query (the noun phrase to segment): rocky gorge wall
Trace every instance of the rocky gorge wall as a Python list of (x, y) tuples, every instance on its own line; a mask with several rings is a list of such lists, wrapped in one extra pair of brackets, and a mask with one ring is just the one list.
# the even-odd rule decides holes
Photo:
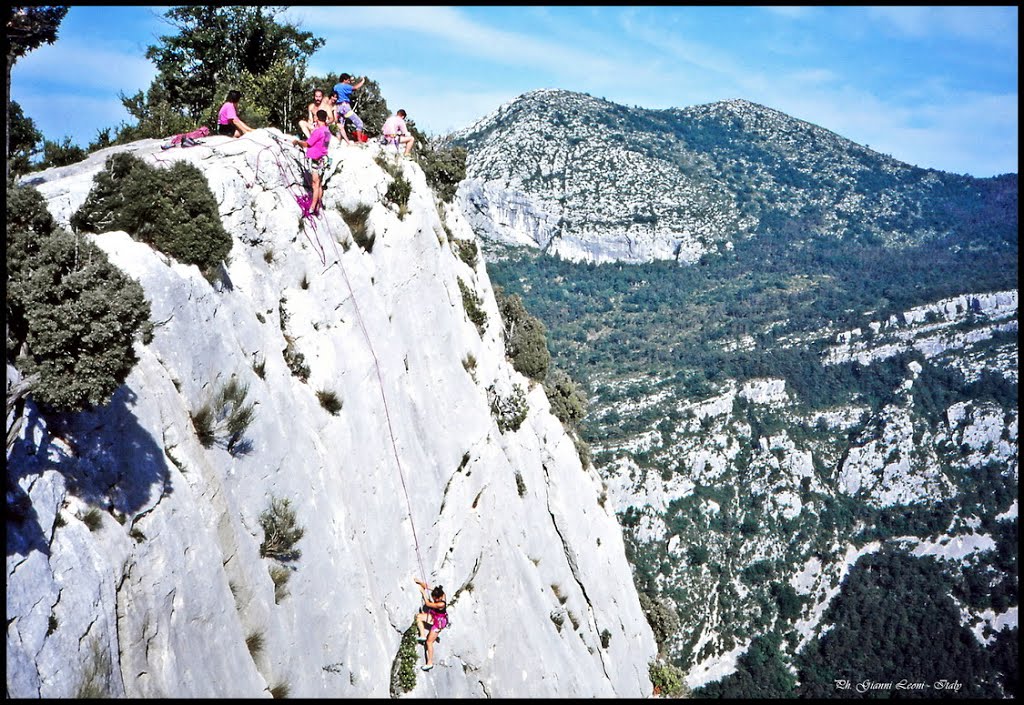
[[(323, 214), (312, 227), (296, 206), (298, 149), (283, 146), (280, 133), (268, 128), (235, 140), (212, 136), (196, 147), (163, 151), (154, 139), (96, 152), (80, 164), (29, 175), (62, 226), (82, 203), (107, 154), (124, 149), (153, 164), (187, 159), (205, 173), (234, 246), (222, 276), (215, 282), (120, 232), (89, 235), (117, 266), (141, 283), (152, 308), (153, 340), (136, 346), (140, 361), (106, 407), (54, 420), (27, 404), (21, 438), (8, 457), (8, 472), (31, 502), (23, 516), (7, 516), (7, 692), (10, 697), (68, 697), (100, 694), (131, 697), (386, 697), (393, 693), (400, 641), (420, 605), (416, 576), (446, 586), (453, 620), (436, 647), (436, 668), (419, 676), (409, 695), (425, 697), (638, 697), (651, 693), (648, 667), (657, 649), (638, 601), (617, 520), (593, 467), (582, 467), (572, 440), (551, 412), (543, 389), (516, 372), (505, 358), (499, 313), (482, 260), (470, 265), (453, 253), (451, 239), (475, 239), (463, 216), (435, 200), (419, 167), (410, 161), (393, 162), (413, 187), (405, 214), (385, 197), (392, 178), (375, 160), (378, 149), (332, 146)], [(255, 413), (239, 444), (202, 444), (191, 417), (232, 379), (245, 388)], [(261, 556), (261, 515), (274, 499), (287, 499), (303, 532), (298, 560), (280, 561)], [(529, 413), (517, 431), (499, 429), (490, 400), (514, 399), (517, 386), (524, 391)], [(372, 249), (358, 245), (339, 208), (370, 207), (366, 222), (374, 237)], [(460, 281), (480, 298), (486, 321), (482, 335), (467, 316)], [(334, 394), (342, 408), (331, 414), (320, 399)], [(19, 376), (8, 366), (8, 385)]]

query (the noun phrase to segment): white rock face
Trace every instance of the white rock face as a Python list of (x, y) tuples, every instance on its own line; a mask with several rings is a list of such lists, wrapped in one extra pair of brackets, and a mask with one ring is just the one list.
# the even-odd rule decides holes
[[(625, 135), (630, 121), (620, 106), (579, 94), (546, 89), (531, 92), (505, 105), (454, 136), (472, 142), (467, 162), (467, 178), (460, 184), (456, 201), (475, 231), (488, 241), (539, 248), (569, 260), (594, 262), (674, 260), (695, 263), (704, 253), (733, 245), (727, 238), (753, 224), (739, 213), (732, 197), (718, 184), (696, 177), (667, 157), (682, 147), (673, 134), (659, 134), (655, 147), (641, 147)], [(622, 127), (622, 134), (601, 123), (608, 115)]]
[[(460, 239), (474, 238), (467, 221), (454, 209), (438, 209), (420, 168), (408, 161), (399, 164), (413, 188), (404, 220), (383, 197), (391, 177), (373, 161), (377, 148), (332, 147), (323, 214), (314, 227), (301, 223), (294, 197), (301, 192), (299, 149), (282, 146), (275, 130), (258, 130), (243, 139), (208, 137), (201, 146), (162, 152), (154, 139), (96, 153), (81, 164), (31, 175), (61, 224), (81, 205), (107, 154), (121, 148), (154, 163), (188, 159), (206, 174), (233, 243), (225, 284), (210, 285), (195, 267), (178, 264), (121, 232), (91, 236), (115, 264), (141, 283), (153, 310), (154, 340), (136, 346), (140, 361), (108, 405), (53, 429), (28, 405), (21, 439), (7, 463), (33, 504), (25, 519), (7, 522), (7, 693), (14, 697), (72, 697), (88, 689), (125, 697), (260, 697), (285, 684), (290, 697), (388, 697), (400, 640), (420, 605), (415, 576), (446, 586), (452, 623), (436, 648), (433, 672), (417, 672), (416, 697), (640, 697), (652, 692), (647, 669), (657, 650), (635, 592), (619, 526), (594, 468), (582, 469), (573, 442), (550, 411), (543, 389), (515, 372), (504, 356), (497, 305), (482, 262), (471, 268), (450, 251), (442, 222)], [(200, 444), (190, 417), (232, 375), (245, 385), (256, 412), (238, 452)], [(272, 498), (288, 498), (304, 533), (277, 599), (270, 570), (281, 565), (260, 555), (262, 514)], [(529, 413), (520, 430), (501, 432), (490, 414), (486, 388), (528, 390)], [(358, 247), (337, 207), (371, 206), (367, 222), (376, 236), (371, 253)], [(459, 279), (481, 296), (488, 323), (483, 338), (465, 314)], [(310, 374), (305, 383), (292, 373), (283, 354), (288, 346), (303, 355)], [(335, 393), (343, 408), (334, 416), (318, 402), (318, 390)], [(82, 519), (91, 511), (100, 524), (92, 531)]]
[[(996, 335), (1017, 332), (1018, 291), (1012, 290), (1001, 292), (966, 294), (909, 309), (896, 316), (890, 316), (885, 322), (875, 321), (870, 323), (871, 337), (867, 338), (863, 330), (858, 328), (835, 334), (835, 345), (828, 350), (824, 360), (825, 364), (838, 364), (855, 360), (865, 365), (911, 350), (917, 350), (927, 358), (934, 358), (950, 351), (960, 351), (982, 341), (986, 341)], [(1002, 374), (1009, 379), (1016, 380), (1017, 368), (1015, 355), (1003, 366)], [(970, 370), (969, 355), (959, 366), (969, 380), (976, 378), (977, 373)]]

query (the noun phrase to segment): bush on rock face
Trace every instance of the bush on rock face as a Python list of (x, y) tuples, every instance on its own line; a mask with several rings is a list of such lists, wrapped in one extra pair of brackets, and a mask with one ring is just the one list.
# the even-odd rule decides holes
[(543, 381), (547, 375), (551, 359), (546, 340), (546, 328), (540, 320), (528, 312), (520, 296), (516, 294), (505, 297), (497, 288), (495, 291), (498, 305), (504, 325), (506, 353), (517, 371), (537, 381)]
[(144, 338), (150, 333), (149, 308), (141, 286), (108, 261), (106, 254), (91, 242), (56, 227), (39, 192), (30, 187), (8, 187), (7, 240), (7, 360), (15, 365), (25, 378), (38, 376), (30, 392), (38, 403), (59, 411), (72, 411), (105, 404), (137, 362), (133, 344), (139, 333)]
[(658, 646), (659, 654), (664, 655), (666, 652), (668, 640), (679, 631), (679, 619), (677, 613), (656, 597), (641, 591), (638, 595), (642, 610), (651, 628)]
[(649, 664), (649, 675), (653, 686), (658, 694), (669, 697), (688, 697), (689, 689), (685, 683), (685, 675), (682, 670), (670, 663), (656, 661)]
[(479, 295), (460, 278), (458, 278), (458, 285), (460, 289), (465, 310), (469, 319), (476, 327), (481, 336), (486, 329), (487, 317), (486, 311), (483, 308), (483, 302)]
[(260, 547), (260, 556), (274, 558), (281, 561), (295, 561), (301, 557), (301, 550), (294, 547), (304, 534), (304, 529), (298, 524), (296, 516), (289, 499), (272, 497), (269, 506), (260, 516), (260, 524), (264, 531), (264, 540)]
[(153, 167), (132, 154), (123, 152), (109, 156), (103, 171), (96, 175), (93, 188), (86, 200), (70, 221), (74, 230), (100, 233), (123, 229), (136, 239), (184, 263), (197, 265), (204, 274), (210, 275), (231, 250), (231, 238), (222, 226), (216, 201), (202, 172), (194, 166), (185, 162), (177, 162), (167, 168)]
[(246, 403), (249, 386), (232, 377), (216, 389), (211, 399), (192, 414), (192, 421), (199, 439), (204, 447), (209, 447), (217, 443), (221, 444), (233, 455), (244, 453), (251, 447), (251, 442), (242, 439), (255, 417), (255, 403)]
[(555, 368), (544, 383), (544, 388), (553, 412), (563, 423), (572, 428), (576, 428), (586, 414), (587, 408), (587, 398), (576, 383), (561, 369)]
[(492, 415), (502, 433), (509, 431), (517, 431), (527, 417), (529, 409), (524, 391), (519, 384), (513, 384), (511, 392), (508, 396), (502, 396), (493, 385), (486, 390)]
[(425, 174), (427, 182), (442, 200), (449, 203), (453, 201), (458, 185), (466, 177), (466, 165), (467, 149), (460, 147), (454, 147), (446, 149), (436, 149), (429, 147), (420, 150), (417, 158)]

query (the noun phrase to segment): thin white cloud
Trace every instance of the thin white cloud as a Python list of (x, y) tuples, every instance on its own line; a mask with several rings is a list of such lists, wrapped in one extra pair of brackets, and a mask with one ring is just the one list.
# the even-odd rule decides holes
[(471, 57), (523, 68), (536, 68), (558, 72), (580, 72), (607, 74), (616, 65), (601, 52), (574, 49), (567, 40), (546, 40), (523, 33), (497, 29), (471, 19), (457, 8), (429, 7), (400, 7), (293, 8), (291, 12), (302, 19), (302, 26), (315, 29), (316, 34), (326, 37), (327, 43), (320, 53), (332, 56), (338, 50), (344, 51), (344, 39), (335, 46), (330, 37), (363, 31), (392, 31), (398, 33), (425, 35), (441, 42), (440, 46), (459, 51)]
[(804, 19), (812, 16), (815, 12), (815, 8), (806, 6), (764, 6), (760, 8), (769, 13), (789, 19)]
[(690, 71), (697, 69), (715, 74), (714, 80), (720, 80), (723, 76), (736, 85), (744, 85), (752, 72), (731, 54), (717, 49), (704, 43), (683, 38), (678, 35), (666, 33), (663, 28), (640, 21), (635, 13), (631, 12), (621, 15), (621, 27), (630, 39), (640, 41), (652, 47), (655, 52), (667, 58), (689, 64), (686, 68), (677, 68), (677, 71)]
[(948, 37), (979, 42), (986, 42), (1004, 46), (1017, 43), (1017, 34), (1015, 30), (1018, 25), (1018, 7), (984, 7), (900, 6), (865, 8), (867, 16), (880, 26), (888, 29), (899, 35), (912, 38)]

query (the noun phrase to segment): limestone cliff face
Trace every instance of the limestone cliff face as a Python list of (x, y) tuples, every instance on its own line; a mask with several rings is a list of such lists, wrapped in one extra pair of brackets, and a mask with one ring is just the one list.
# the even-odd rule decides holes
[(730, 194), (717, 183), (694, 176), (694, 155), (685, 154), (686, 168), (672, 161), (680, 149), (674, 136), (657, 136), (650, 145), (639, 143), (634, 132), (643, 128), (628, 108), (587, 96), (558, 90), (540, 90), (527, 93), (451, 137), (454, 143), (468, 147), (467, 178), (459, 186), (457, 200), (474, 230), (489, 242), (538, 248), (571, 260), (601, 262), (641, 262), (668, 259), (694, 263), (703, 253), (733, 246), (724, 233), (743, 232), (751, 223), (740, 214)]
[[(272, 130), (258, 130), (241, 140), (211, 137), (195, 148), (162, 151), (153, 139), (96, 153), (80, 164), (31, 175), (61, 224), (80, 206), (109, 152), (121, 148), (153, 163), (188, 160), (205, 172), (234, 244), (224, 274), (217, 284), (120, 232), (89, 235), (119, 267), (141, 283), (151, 304), (155, 338), (137, 349), (140, 361), (107, 407), (52, 422), (28, 405), (21, 439), (8, 458), (8, 470), (32, 502), (24, 518), (7, 519), (7, 689), (13, 697), (66, 697), (95, 692), (131, 697), (243, 697), (287, 693), (292, 697), (388, 697), (401, 638), (420, 604), (415, 577), (444, 585), (453, 604), (431, 673), (420, 672), (410, 695), (428, 697), (638, 697), (652, 690), (646, 669), (657, 649), (635, 592), (619, 526), (593, 467), (582, 468), (572, 441), (552, 414), (543, 390), (513, 370), (504, 353), (499, 314), (482, 261), (471, 266), (454, 254), (448, 238), (473, 239), (463, 215), (436, 203), (420, 169), (408, 160), (397, 164), (413, 189), (404, 215), (384, 197), (392, 177), (374, 161), (378, 148), (332, 147), (323, 214), (313, 226), (299, 218), (300, 154)], [(202, 445), (190, 417), (232, 378), (247, 386), (255, 417), (239, 443)], [(283, 563), (261, 556), (261, 516), (274, 498), (288, 499), (305, 533), (297, 544), (302, 557)], [(526, 392), (528, 415), (519, 430), (499, 430), (487, 395), (514, 398), (516, 384)], [(376, 237), (369, 252), (356, 243), (339, 210), (368, 206), (367, 225)], [(488, 319), (482, 335), (467, 317), (459, 280), (480, 297)], [(343, 407), (332, 415), (317, 392), (335, 394)]]

